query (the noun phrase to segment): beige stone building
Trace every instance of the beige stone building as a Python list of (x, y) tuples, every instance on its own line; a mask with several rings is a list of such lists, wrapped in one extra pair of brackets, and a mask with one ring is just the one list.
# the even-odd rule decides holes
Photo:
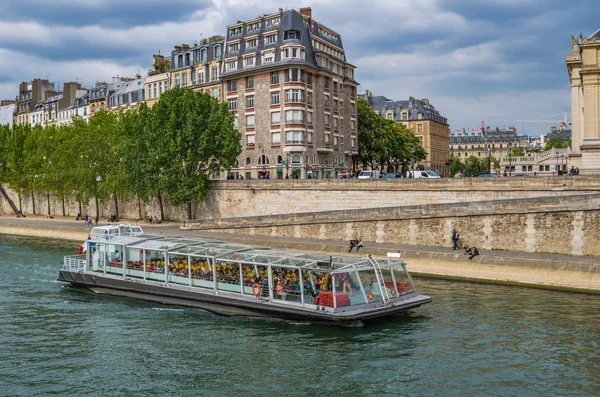
[[(439, 111), (432, 106), (428, 98), (416, 99), (412, 96), (406, 101), (393, 101), (383, 96), (373, 96), (371, 92), (367, 90), (363, 97), (369, 101), (371, 107), (384, 118), (402, 123), (412, 130), (419, 139), (423, 148), (427, 153), (426, 159), (416, 165), (428, 170), (432, 170), (442, 176), (448, 177), (450, 173), (449, 126), (446, 118), (440, 115)], [(392, 170), (398, 172), (402, 170)]]
[(222, 90), (222, 83), (220, 77), (224, 42), (223, 44), (223, 36), (215, 35), (198, 43), (191, 47), (187, 43), (180, 46), (175, 46), (171, 54), (169, 79), (171, 87), (177, 87), (190, 88), (196, 91), (201, 90), (221, 100), (223, 99)]
[(499, 128), (493, 129), (479, 130), (458, 130), (450, 133), (450, 151), (451, 155), (458, 158), (463, 162), (470, 156), (474, 156), (480, 159), (487, 158), (489, 148), (489, 156), (499, 159), (504, 156), (508, 157), (509, 152), (514, 148), (520, 148), (524, 151), (530, 146), (530, 139), (528, 135), (518, 134), (516, 128), (510, 127), (501, 129)]
[(354, 79), (354, 66), (347, 62), (340, 34), (314, 20), (310, 7), (299, 10), (285, 10), (228, 26), (221, 77), (223, 81), (224, 98), (235, 115), (237, 125), (242, 135), (243, 152), (238, 159), (238, 167), (231, 170), (230, 177), (283, 179), (287, 178), (330, 178), (351, 168), (351, 154), (357, 152), (356, 96), (358, 83)]
[(600, 30), (586, 39), (581, 36), (579, 40), (572, 36), (572, 49), (566, 59), (571, 85), (572, 131), (572, 143), (571, 164), (580, 168), (580, 172), (584, 174), (595, 174), (600, 173)]
[(59, 93), (55, 91), (55, 87), (54, 83), (47, 80), (39, 79), (35, 79), (30, 82), (22, 82), (19, 86), (19, 90), (16, 119), (15, 124), (30, 124), (31, 120), (30, 116), (34, 109), (39, 103), (43, 103), (51, 97)]

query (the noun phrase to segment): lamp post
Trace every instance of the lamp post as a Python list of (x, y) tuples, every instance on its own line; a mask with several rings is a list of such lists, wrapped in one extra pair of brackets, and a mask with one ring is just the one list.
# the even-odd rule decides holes
[(557, 176), (561, 175), (559, 173), (559, 166), (558, 161), (559, 157), (558, 152), (554, 153), (556, 154), (556, 176)]
[(289, 161), (290, 163), (289, 157), (289, 153), (286, 153), (286, 179), (289, 179)]
[(412, 172), (411, 177), (413, 180), (414, 178), (415, 160), (414, 157), (416, 150), (413, 146), (411, 149), (412, 156), (411, 159)]
[(567, 176), (566, 163), (566, 159), (564, 155), (561, 155), (561, 162), (563, 173), (563, 175)]
[(509, 154), (509, 176), (512, 176), (512, 143), (510, 143), (508, 144)]

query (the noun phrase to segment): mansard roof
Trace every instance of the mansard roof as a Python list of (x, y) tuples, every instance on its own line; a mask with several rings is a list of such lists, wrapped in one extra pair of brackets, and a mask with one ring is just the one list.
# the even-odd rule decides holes
[[(429, 104), (422, 100), (416, 99), (397, 101), (393, 101), (383, 96), (368, 96), (367, 98), (372, 109), (376, 110), (381, 116), (386, 117), (386, 110), (394, 110), (394, 120), (401, 121), (401, 110), (408, 110), (408, 121), (421, 120), (432, 120), (448, 125), (447, 118), (441, 116), (438, 110), (433, 105)], [(421, 114), (421, 118), (419, 118), (419, 114)]]
[(600, 39), (600, 29), (598, 30), (588, 38), (592, 39)]

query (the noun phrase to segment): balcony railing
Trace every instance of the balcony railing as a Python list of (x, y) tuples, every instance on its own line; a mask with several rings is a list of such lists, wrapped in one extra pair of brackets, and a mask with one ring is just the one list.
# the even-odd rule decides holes
[(286, 139), (286, 144), (305, 144), (305, 140), (303, 139), (298, 140), (292, 139), (288, 139), (287, 141)]

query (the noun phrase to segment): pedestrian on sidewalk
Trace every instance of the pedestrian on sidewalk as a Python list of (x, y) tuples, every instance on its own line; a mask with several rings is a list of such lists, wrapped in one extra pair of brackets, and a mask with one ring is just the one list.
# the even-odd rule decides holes
[(456, 230), (455, 227), (452, 231), (452, 235), (451, 238), (453, 245), (453, 250), (455, 250), (459, 249), (458, 243), (460, 236)]
[(99, 217), (97, 215), (95, 218), (95, 226), (98, 226), (99, 221)]

